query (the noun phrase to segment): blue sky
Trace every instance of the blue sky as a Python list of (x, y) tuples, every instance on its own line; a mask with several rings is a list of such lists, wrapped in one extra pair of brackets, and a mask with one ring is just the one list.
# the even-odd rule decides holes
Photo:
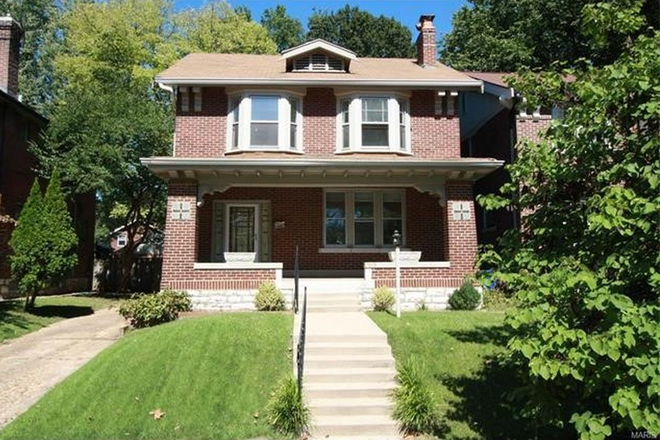
[[(347, 4), (366, 10), (376, 15), (384, 15), (394, 17), (404, 24), (410, 27), (414, 38), (416, 34), (414, 27), (420, 15), (425, 14), (435, 14), (435, 24), (440, 34), (449, 31), (451, 27), (451, 19), (454, 12), (468, 2), (464, 0), (437, 0), (433, 1), (411, 0), (362, 0), (358, 1), (336, 0), (274, 0), (228, 0), (233, 7), (243, 5), (250, 8), (254, 19), (258, 21), (263, 11), (278, 4), (284, 4), (289, 14), (301, 20), (305, 27), (307, 23), (307, 19), (312, 13), (314, 9), (327, 10), (336, 10)], [(204, 4), (206, 0), (175, 0), (177, 9), (195, 8)]]

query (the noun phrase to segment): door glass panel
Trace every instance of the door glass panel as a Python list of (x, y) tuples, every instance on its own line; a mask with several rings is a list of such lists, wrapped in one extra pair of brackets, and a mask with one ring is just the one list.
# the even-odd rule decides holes
[(326, 238), (326, 245), (346, 245), (346, 224), (345, 193), (337, 192), (328, 192), (326, 195), (325, 218)]
[(229, 252), (255, 252), (255, 207), (247, 207), (233, 206), (229, 208)]
[(356, 192), (354, 196), (355, 198), (354, 206), (355, 234), (355, 245), (374, 245), (374, 228), (375, 224), (374, 217), (374, 194), (370, 192)]

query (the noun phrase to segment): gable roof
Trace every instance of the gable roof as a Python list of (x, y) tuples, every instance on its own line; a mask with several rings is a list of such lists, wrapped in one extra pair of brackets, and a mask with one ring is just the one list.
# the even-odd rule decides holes
[(458, 88), (481, 89), (482, 82), (440, 63), (431, 68), (418, 65), (415, 59), (389, 58), (360, 58), (352, 64), (350, 72), (286, 72), (286, 59), (280, 55), (193, 53), (185, 57), (158, 75), (155, 80), (162, 85), (312, 85), (345, 86), (354, 85), (381, 86), (452, 87)]
[(330, 53), (338, 57), (350, 60), (357, 60), (356, 53), (345, 48), (320, 38), (317, 38), (306, 42), (294, 47), (282, 51), (282, 59), (290, 59), (313, 51), (320, 50)]

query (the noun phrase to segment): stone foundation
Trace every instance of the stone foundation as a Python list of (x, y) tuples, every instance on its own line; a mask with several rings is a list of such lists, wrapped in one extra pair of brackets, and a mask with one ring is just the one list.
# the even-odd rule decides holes
[[(256, 289), (251, 290), (188, 290), (187, 293), (192, 303), (193, 311), (251, 311), (255, 310), (254, 299), (257, 293)], [(285, 299), (285, 306), (288, 310), (292, 307), (293, 299), (293, 291), (289, 289), (281, 289)]]
[[(430, 310), (445, 310), (449, 308), (448, 303), (448, 299), (455, 290), (455, 288), (438, 288), (433, 287), (429, 288), (401, 288), (401, 309), (404, 311), (411, 311), (420, 309), (423, 305)], [(368, 310), (372, 309), (372, 299), (375, 288), (363, 288), (361, 295), (361, 304), (363, 309)], [(390, 289), (395, 293), (395, 289)]]

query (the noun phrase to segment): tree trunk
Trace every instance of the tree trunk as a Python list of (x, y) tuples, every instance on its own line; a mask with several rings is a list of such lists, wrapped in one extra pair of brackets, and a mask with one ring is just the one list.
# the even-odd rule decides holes
[(24, 309), (26, 311), (32, 310), (34, 308), (36, 296), (36, 292), (27, 292), (26, 297)]
[(30, 309), (34, 309), (35, 305), (36, 297), (37, 297), (37, 293), (36, 292), (32, 294), (30, 301)]

